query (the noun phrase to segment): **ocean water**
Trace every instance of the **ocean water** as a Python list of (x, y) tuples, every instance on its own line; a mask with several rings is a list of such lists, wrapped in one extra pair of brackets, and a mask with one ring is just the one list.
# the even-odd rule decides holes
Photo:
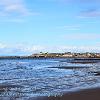
[(100, 61), (99, 61), (96, 63), (72, 63), (70, 62), (74, 60), (72, 59), (61, 58), (55, 59), (44, 59), (40, 58), (42, 59), (13, 59), (15, 60), (7, 59), (1, 59), (0, 62), (0, 97), (15, 97), (20, 98), (27, 98), (40, 96), (44, 96), (61, 95), (65, 92), (78, 91), (76, 90), (91, 88), (96, 87), (100, 87), (100, 77), (98, 73), (100, 72)]

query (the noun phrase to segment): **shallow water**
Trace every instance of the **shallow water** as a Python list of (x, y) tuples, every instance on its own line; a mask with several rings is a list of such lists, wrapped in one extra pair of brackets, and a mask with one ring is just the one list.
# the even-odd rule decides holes
[(74, 59), (67, 59), (61, 58), (63, 59), (25, 59), (21, 60), (16, 59), (12, 60), (7, 59), (3, 60), (0, 60), (0, 97), (13, 97), (20, 98), (41, 96), (60, 95), (65, 92), (74, 91), (78, 91), (76, 90), (87, 88), (100, 87), (100, 76), (95, 74), (97, 73), (95, 72), (100, 72), (100, 65), (99, 61), (96, 63), (89, 63), (85, 64), (81, 63), (71, 63), (70, 61)]

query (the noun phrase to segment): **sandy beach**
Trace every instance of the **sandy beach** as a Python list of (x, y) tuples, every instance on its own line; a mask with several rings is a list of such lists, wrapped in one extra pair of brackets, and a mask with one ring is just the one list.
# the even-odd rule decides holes
[(66, 93), (64, 95), (55, 97), (51, 96), (53, 97), (43, 97), (31, 98), (28, 100), (100, 100), (100, 88), (94, 88), (96, 89), (91, 89), (81, 90), (76, 92)]

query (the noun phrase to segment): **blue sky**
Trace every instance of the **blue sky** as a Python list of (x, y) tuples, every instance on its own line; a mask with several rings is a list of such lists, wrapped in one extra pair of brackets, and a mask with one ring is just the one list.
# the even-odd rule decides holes
[(100, 52), (100, 4), (100, 0), (0, 0), (0, 55), (30, 55), (30, 54), (42, 51), (45, 52), (65, 52), (69, 51), (76, 52)]

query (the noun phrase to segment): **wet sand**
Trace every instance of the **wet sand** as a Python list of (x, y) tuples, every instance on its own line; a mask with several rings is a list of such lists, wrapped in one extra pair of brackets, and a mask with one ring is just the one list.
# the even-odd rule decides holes
[(38, 97), (24, 98), (19, 96), (19, 97), (14, 96), (12, 97), (7, 96), (9, 97), (5, 97), (1, 96), (0, 99), (1, 100), (16, 100), (17, 97), (17, 100), (100, 100), (100, 88), (95, 88), (93, 89), (86, 89), (74, 92), (65, 93), (61, 96), (55, 96), (57, 97), (53, 96), (48, 97), (46, 96), (42, 97)]
[(28, 99), (31, 100), (100, 100), (100, 88), (96, 88), (94, 89), (90, 89), (82, 90), (75, 92), (67, 93), (61, 96), (53, 97), (54, 96), (50, 97), (44, 97), (32, 98)]
[(65, 69), (79, 69), (88, 68), (90, 67), (80, 66), (65, 66), (63, 67), (49, 67), (47, 68), (52, 68)]
[(91, 64), (100, 62), (100, 58), (76, 58), (71, 61), (70, 62), (70, 63), (81, 64)]

